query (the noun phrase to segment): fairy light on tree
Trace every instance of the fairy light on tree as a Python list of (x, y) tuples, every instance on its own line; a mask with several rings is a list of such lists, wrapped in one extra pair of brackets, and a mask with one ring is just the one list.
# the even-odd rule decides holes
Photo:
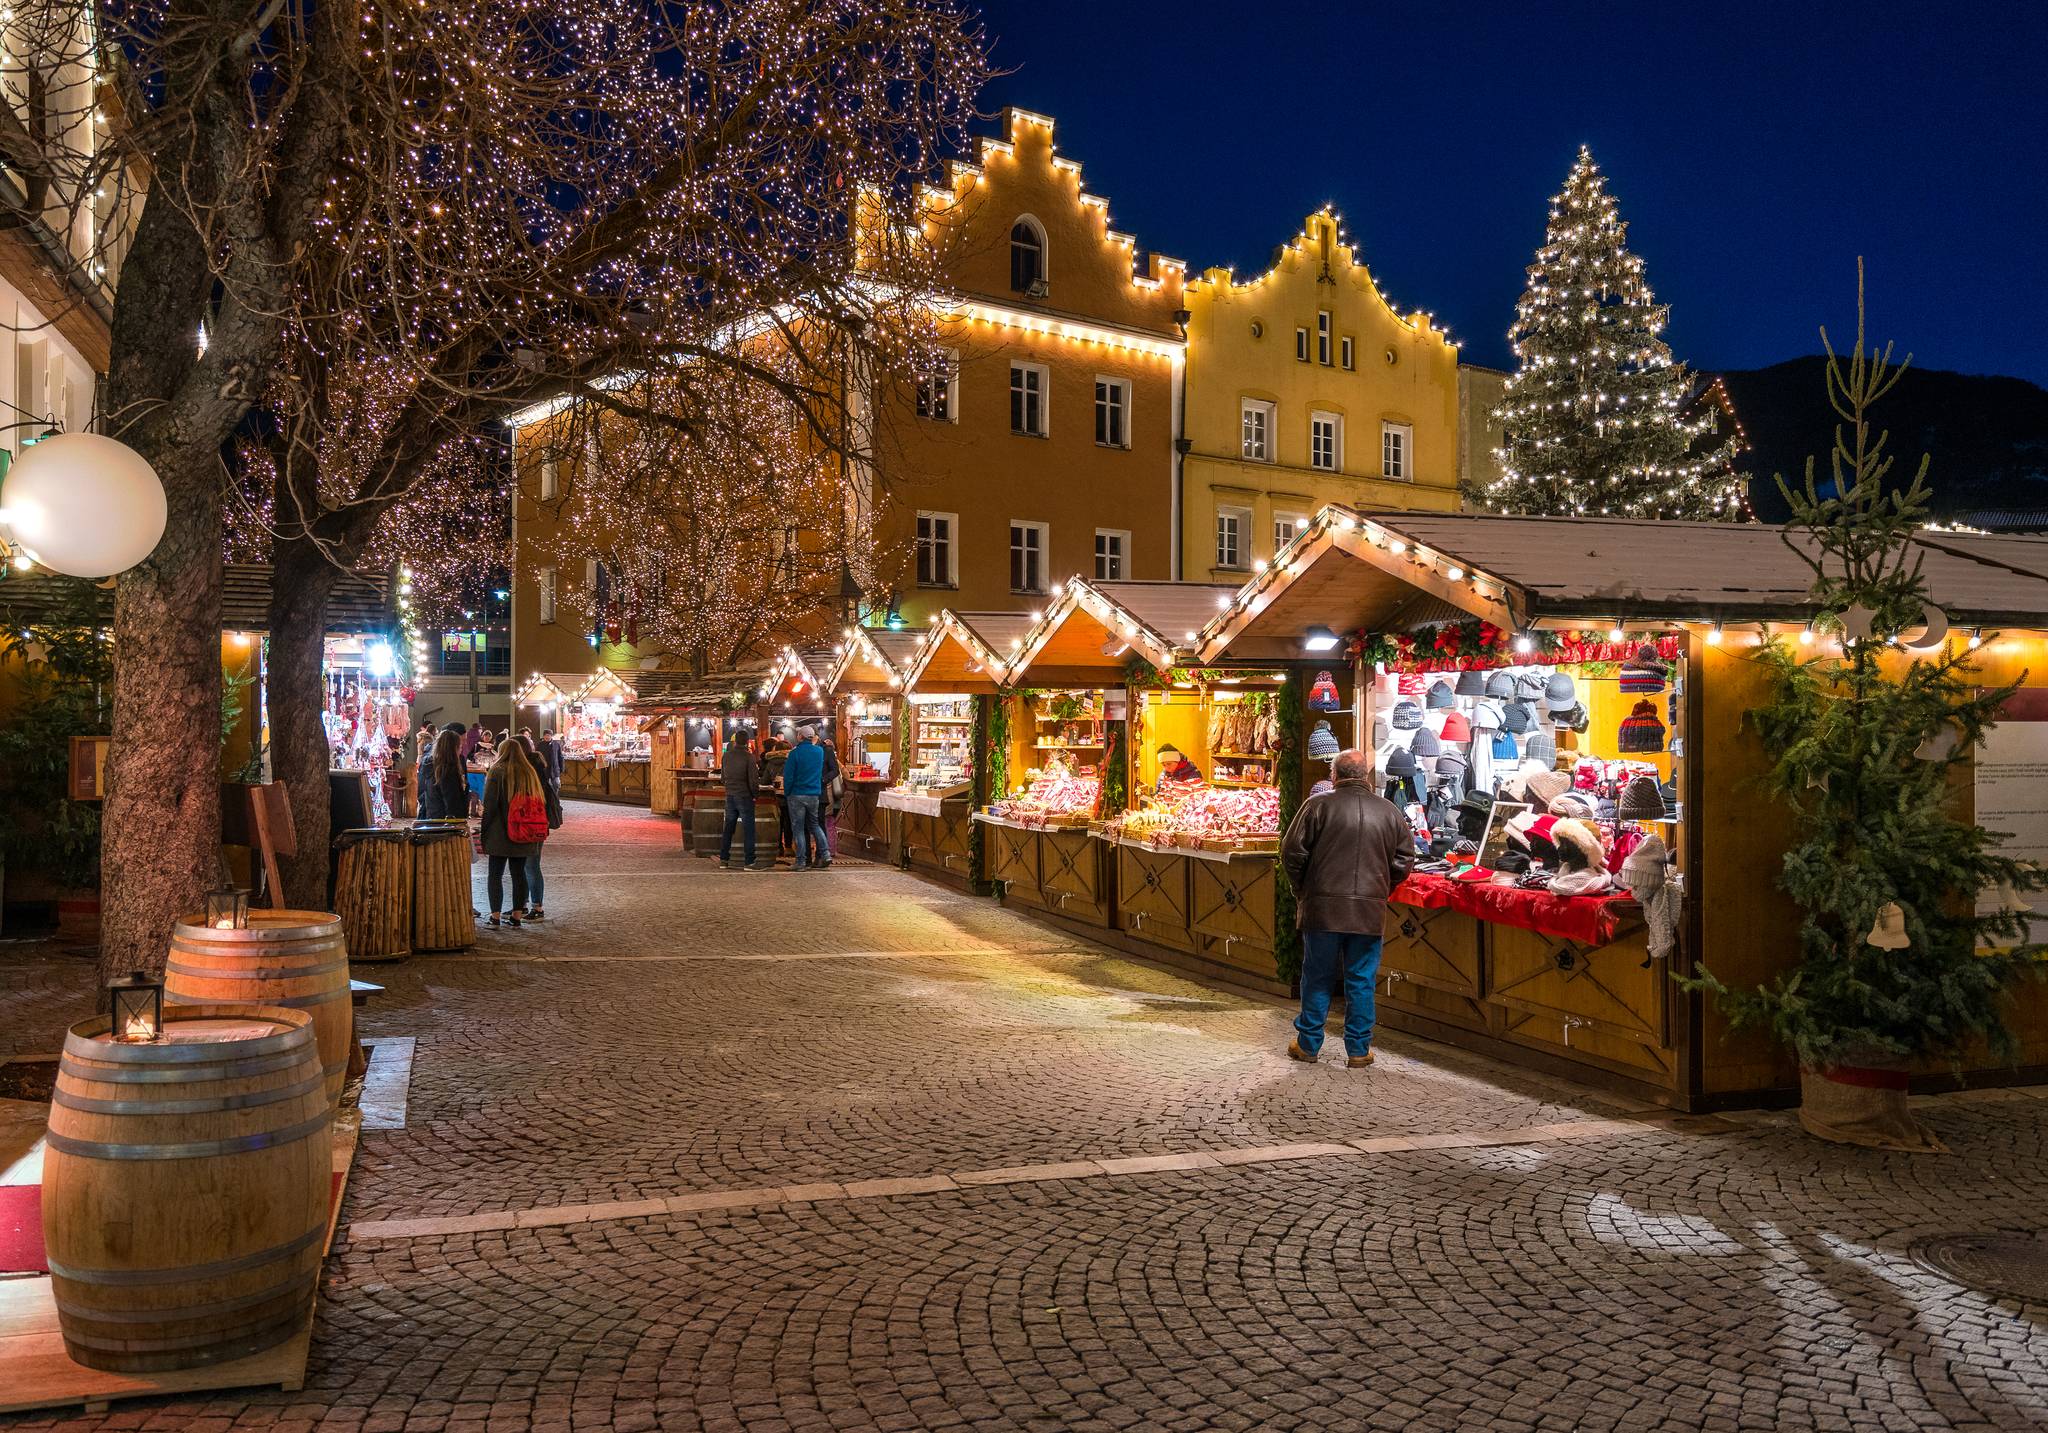
[(1744, 515), (1742, 484), (1732, 466), (1734, 439), (1720, 435), (1713, 405), (1685, 412), (1694, 380), (1662, 338), (1669, 306), (1657, 303), (1644, 277), (1643, 260), (1626, 249), (1626, 224), (1589, 150), (1582, 146), (1562, 192), (1551, 201), (1545, 242), (1527, 268), (1528, 282), (1508, 337), (1519, 362), (1493, 415), (1506, 433), (1497, 478), (1469, 485), (1466, 494), (1476, 505), (1497, 512), (1734, 520)]
[[(218, 850), (216, 747), (224, 492), (221, 456), (261, 408), (274, 488), (263, 522), (274, 564), (272, 757), (286, 778), (312, 760), (290, 714), (302, 702), (317, 719), (317, 652), (332, 575), (371, 563), (387, 513), (427, 490), (455, 443), (539, 399), (594, 393), (596, 379), (684, 358), (712, 366), (744, 361), (721, 337), (747, 316), (802, 317), (802, 334), (858, 335), (876, 305), (863, 280), (916, 284), (917, 186), (957, 144), (987, 70), (983, 35), (950, 0), (751, 0), (745, 5), (646, 6), (624, 0), (367, 0), (356, 6), (243, 7), (212, 0), (58, 0), (34, 10), (41, 73), (84, 77), (48, 95), (44, 121), (7, 151), (17, 183), (94, 244), (86, 274), (117, 271), (105, 429), (141, 453), (165, 482), (169, 522), (155, 554), (119, 581), (114, 628), (117, 663), (106, 823), (102, 960), (110, 970), (159, 967), (172, 921), (200, 897)], [(325, 806), (294, 806), (300, 849), (326, 850)], [(857, 257), (852, 209), (867, 194), (886, 216)], [(843, 393), (810, 369), (807, 389)]]

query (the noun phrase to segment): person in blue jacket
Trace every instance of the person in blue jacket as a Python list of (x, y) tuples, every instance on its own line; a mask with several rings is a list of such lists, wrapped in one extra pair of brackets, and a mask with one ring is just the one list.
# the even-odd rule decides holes
[(825, 762), (814, 728), (805, 726), (783, 765), (781, 776), (782, 788), (788, 804), (794, 848), (794, 869), (800, 871), (814, 867), (822, 869), (832, 864), (832, 855), (826, 844), (820, 814)]

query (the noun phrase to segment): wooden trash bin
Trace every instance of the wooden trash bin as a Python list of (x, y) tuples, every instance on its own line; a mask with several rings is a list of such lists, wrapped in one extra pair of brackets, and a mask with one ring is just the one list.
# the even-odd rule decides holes
[(349, 961), (340, 918), (334, 914), (294, 910), (250, 910), (246, 929), (214, 929), (200, 916), (187, 917), (174, 925), (165, 977), (165, 998), (183, 1005), (244, 1004), (304, 1011), (311, 1019), (331, 1106), (338, 1104), (353, 1044), (353, 1013), (350, 1001)]
[(471, 877), (472, 847), (468, 821), (418, 822), (410, 829), (414, 878), (412, 946), (417, 951), (459, 950), (475, 945), (476, 936)]
[(350, 959), (357, 964), (399, 960), (411, 953), (413, 929), (414, 867), (413, 848), (404, 829), (356, 829), (342, 832), (336, 839), (337, 857), (334, 894), (334, 905), (342, 921)]
[(129, 1373), (189, 1368), (239, 1359), (284, 1342), (304, 1330), (312, 1311), (330, 1211), (332, 1101), (326, 1096), (312, 1013), (260, 1005), (230, 1003), (165, 1007), (162, 1039), (133, 1043), (111, 1039), (106, 1016), (74, 1025), (64, 1041), (51, 1109), (43, 1171), (42, 1222), (59, 1326), (68, 1355), (87, 1368)]

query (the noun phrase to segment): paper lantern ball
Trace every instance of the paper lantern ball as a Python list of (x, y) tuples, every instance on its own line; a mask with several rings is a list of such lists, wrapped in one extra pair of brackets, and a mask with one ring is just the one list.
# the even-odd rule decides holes
[(93, 433), (56, 434), (24, 449), (14, 460), (0, 488), (0, 508), (13, 541), (28, 557), (58, 572), (84, 578), (105, 578), (134, 566), (152, 553), (164, 533), (167, 518), (166, 491), (152, 467), (139, 453), (117, 440)]

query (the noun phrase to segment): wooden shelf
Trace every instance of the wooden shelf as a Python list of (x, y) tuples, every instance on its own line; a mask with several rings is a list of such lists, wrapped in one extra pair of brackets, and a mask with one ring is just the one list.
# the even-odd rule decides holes
[(1276, 753), (1254, 753), (1230, 751), (1215, 751), (1210, 754), (1214, 760), (1249, 760), (1270, 761), (1275, 759)]

